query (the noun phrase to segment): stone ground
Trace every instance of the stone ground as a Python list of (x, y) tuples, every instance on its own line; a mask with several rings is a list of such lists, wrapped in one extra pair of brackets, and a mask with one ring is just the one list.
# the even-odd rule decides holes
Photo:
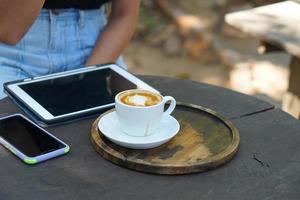
[[(259, 55), (256, 50), (259, 43), (260, 42), (226, 26), (222, 33), (210, 33), (212, 40), (212, 45), (217, 53), (222, 56), (222, 59), (217, 59), (210, 62), (205, 61), (206, 57), (204, 54), (198, 58), (192, 58), (186, 54), (182, 53), (171, 55), (167, 52), (163, 45), (154, 45), (148, 42), (143, 38), (139, 37), (135, 37), (125, 52), (124, 55), (130, 71), (136, 74), (166, 76), (193, 80), (216, 85), (232, 89), (244, 93), (256, 96), (272, 103), (276, 106), (280, 108), (282, 97), (288, 86), (288, 81), (289, 71), (288, 67), (290, 56), (285, 53), (272, 53), (265, 55)], [(216, 17), (216, 13), (207, 1), (197, 1), (195, 6), (190, 6), (179, 5), (194, 14), (198, 12), (200, 17), (210, 19), (212, 24)]]

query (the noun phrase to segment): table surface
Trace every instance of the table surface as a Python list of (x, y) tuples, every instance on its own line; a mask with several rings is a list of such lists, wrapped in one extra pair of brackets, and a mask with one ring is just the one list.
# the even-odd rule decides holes
[[(240, 132), (241, 140), (239, 151), (233, 160), (220, 168), (203, 173), (189, 175), (171, 176), (162, 176), (142, 173), (123, 168), (104, 160), (93, 148), (90, 142), (90, 128), (95, 118), (83, 120), (65, 125), (48, 128), (50, 132), (70, 145), (71, 149), (70, 154), (33, 166), (29, 166), (24, 164), (4, 148), (0, 146), (0, 172), (1, 176), (0, 187), (0, 199), (19, 200), (28, 199), (32, 200), (39, 199), (83, 199), (87, 200), (102, 199), (186, 199), (229, 199), (233, 200), (268, 199), (300, 199), (300, 125), (299, 121), (268, 103), (249, 96), (222, 88), (186, 80), (180, 80), (162, 77), (143, 76), (141, 78), (165, 94), (172, 95), (179, 101), (197, 104), (214, 110), (232, 121), (237, 127)], [(0, 101), (0, 117), (21, 111), (7, 98)]]
[(296, 2), (292, 1), (286, 1), (278, 3), (260, 7), (244, 11), (236, 12), (226, 15), (225, 20), (228, 24), (262, 40), (273, 44), (283, 48), (287, 52), (295, 56), (300, 57), (300, 26), (298, 25), (300, 20), (300, 4)]

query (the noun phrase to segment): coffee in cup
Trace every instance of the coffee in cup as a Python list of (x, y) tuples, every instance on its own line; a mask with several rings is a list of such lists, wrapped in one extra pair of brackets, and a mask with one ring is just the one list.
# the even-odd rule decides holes
[(162, 99), (161, 95), (146, 91), (137, 90), (134, 90), (130, 91), (122, 93), (119, 97), (119, 101), (123, 103), (124, 104), (131, 106), (138, 106), (142, 107), (153, 106), (160, 103), (161, 102), (163, 98)]
[[(129, 135), (142, 137), (150, 135), (156, 131), (159, 126), (162, 119), (165, 115), (170, 115), (176, 107), (176, 101), (173, 97), (167, 96), (164, 97), (158, 93), (153, 92), (145, 90), (135, 89), (131, 90), (124, 91), (115, 96), (115, 101), (117, 118), (119, 122), (120, 128), (123, 132)], [(164, 112), (165, 104), (168, 102), (170, 102), (168, 109)]]

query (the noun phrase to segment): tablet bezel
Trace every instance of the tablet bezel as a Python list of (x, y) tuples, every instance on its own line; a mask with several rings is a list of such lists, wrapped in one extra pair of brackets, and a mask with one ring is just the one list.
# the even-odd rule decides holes
[(160, 92), (136, 77), (124, 69), (115, 64), (108, 64), (110, 65), (96, 66), (92, 66), (85, 68), (78, 69), (65, 72), (63, 72), (32, 78), (23, 80), (19, 82), (15, 82), (6, 84), (5, 87), (9, 93), (25, 104), (30, 110), (40, 117), (43, 121), (50, 121), (57, 120), (90, 112), (90, 111), (99, 110), (111, 107), (116, 103), (107, 104), (87, 109), (79, 111), (69, 113), (61, 115), (54, 116), (21, 88), (19, 86), (32, 83), (39, 82), (46, 80), (49, 80), (57, 78), (62, 77), (83, 73), (109, 68), (125, 78), (137, 86), (138, 89), (143, 89), (159, 93)]

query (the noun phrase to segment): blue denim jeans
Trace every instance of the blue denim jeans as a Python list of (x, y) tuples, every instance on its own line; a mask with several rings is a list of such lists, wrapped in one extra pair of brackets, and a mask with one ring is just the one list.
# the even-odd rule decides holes
[[(58, 10), (45, 10), (41, 11), (37, 19), (27, 33), (17, 45), (13, 46), (7, 45), (0, 43), (0, 99), (4, 97), (3, 88), (3, 83), (15, 80), (44, 75), (83, 67), (88, 57), (91, 53), (96, 42), (107, 22), (107, 19), (103, 9), (91, 10), (64, 9)], [(120, 56), (116, 63), (125, 68), (127, 67)]]

